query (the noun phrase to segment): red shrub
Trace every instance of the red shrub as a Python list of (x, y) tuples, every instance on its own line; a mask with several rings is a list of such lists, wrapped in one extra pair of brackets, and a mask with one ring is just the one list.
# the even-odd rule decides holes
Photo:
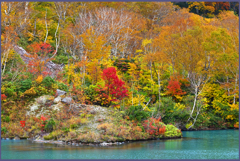
[(181, 83), (177, 80), (172, 77), (171, 77), (170, 81), (168, 83), (167, 90), (167, 94), (172, 95), (170, 96), (179, 95), (183, 95), (187, 92), (182, 91), (181, 87)]
[(5, 94), (1, 94), (1, 101), (6, 100), (7, 96)]
[(152, 137), (164, 134), (166, 130), (165, 131), (165, 126), (162, 127), (159, 123), (161, 122), (161, 120), (160, 122), (161, 118), (160, 116), (159, 119), (153, 118), (148, 119), (150, 120), (145, 120), (142, 125), (143, 125), (144, 128), (146, 132), (147, 132), (151, 135), (149, 136)]

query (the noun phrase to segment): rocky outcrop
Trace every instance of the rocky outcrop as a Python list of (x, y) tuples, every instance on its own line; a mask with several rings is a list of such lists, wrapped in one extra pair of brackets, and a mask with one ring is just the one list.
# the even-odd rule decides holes
[[(58, 72), (62, 71), (64, 67), (64, 64), (56, 64), (51, 61), (47, 62), (45, 65), (46, 67), (48, 72), (52, 74), (50, 75), (52, 78), (56, 76)], [(28, 57), (30, 54), (26, 52), (23, 48), (16, 45), (15, 44), (14, 49), (20, 56), (25, 63), (28, 64), (31, 59), (32, 58)]]
[(29, 105), (29, 112), (28, 110), (27, 115), (35, 115), (36, 117), (40, 117), (39, 116), (51, 113), (54, 110), (58, 110), (58, 111), (65, 105), (59, 101), (55, 104), (53, 103), (55, 99), (54, 98), (54, 97), (49, 95), (45, 95), (43, 96), (42, 96), (38, 98), (37, 97), (33, 103)]
[(66, 92), (62, 90), (57, 89), (56, 94), (56, 96), (61, 96), (66, 94)]
[(56, 104), (62, 101), (60, 100), (63, 99), (59, 96), (54, 99), (54, 103)]
[(62, 102), (67, 104), (71, 104), (72, 102), (72, 98), (70, 97), (66, 97), (62, 99)]

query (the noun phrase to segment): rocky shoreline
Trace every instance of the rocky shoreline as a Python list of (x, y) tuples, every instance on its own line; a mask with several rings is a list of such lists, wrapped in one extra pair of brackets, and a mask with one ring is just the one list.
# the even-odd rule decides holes
[(43, 143), (56, 144), (61, 145), (78, 146), (109, 146), (120, 145), (130, 143), (142, 141), (158, 140), (175, 139), (179, 139), (183, 137), (167, 137), (159, 138), (145, 139), (133, 140), (129, 140), (122, 142), (92, 142), (88, 143), (84, 142), (80, 142), (75, 140), (68, 141), (56, 140), (58, 141), (52, 140), (46, 140), (37, 138), (35, 139), (34, 140), (29, 138), (25, 139), (26, 138), (22, 139), (18, 138), (14, 137), (16, 138), (0, 138), (3, 140), (29, 140), (36, 143)]

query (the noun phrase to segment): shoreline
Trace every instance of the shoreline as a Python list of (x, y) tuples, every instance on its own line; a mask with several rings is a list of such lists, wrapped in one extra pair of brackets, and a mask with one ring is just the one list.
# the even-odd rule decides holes
[(85, 142), (79, 142), (75, 140), (67, 141), (63, 141), (59, 140), (61, 141), (48, 140), (50, 141), (46, 140), (31, 140), (34, 142), (39, 143), (43, 143), (58, 144), (62, 145), (79, 146), (85, 146), (83, 145), (90, 146), (106, 146), (119, 145), (131, 143), (136, 142), (142, 141), (159, 140), (177, 139), (181, 139), (183, 137), (181, 136), (179, 137), (168, 137), (158, 138), (144, 139), (132, 140), (128, 140), (121, 142), (87, 142), (89, 143)]
[[(1, 140), (28, 140), (37, 143), (44, 143), (55, 144), (62, 145), (79, 146), (105, 146), (120, 145), (128, 143), (130, 143), (142, 141), (159, 140), (177, 139), (179, 139), (183, 138), (182, 136), (178, 137), (174, 136), (176, 137), (169, 137), (155, 138), (145, 139), (131, 140), (127, 140), (120, 142), (122, 141), (116, 142), (82, 142), (75, 140), (70, 140), (66, 141), (60, 140), (52, 140), (36, 139), (24, 137), (19, 137), (19, 139), (13, 139), (16, 137), (2, 138), (1, 136)], [(223, 128), (221, 129), (199, 129), (181, 130), (184, 131), (205, 131), (222, 130), (231, 130), (229, 129), (236, 130), (240, 130), (237, 128), (229, 128), (225, 129)]]

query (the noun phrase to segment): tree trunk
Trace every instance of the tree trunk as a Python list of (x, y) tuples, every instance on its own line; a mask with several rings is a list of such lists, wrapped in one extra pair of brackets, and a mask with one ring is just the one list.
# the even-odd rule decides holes
[(236, 96), (235, 92), (236, 94), (237, 84), (237, 79), (238, 81), (237, 77), (238, 73), (236, 73), (235, 83), (235, 87), (234, 96), (233, 103), (234, 105), (236, 103), (235, 98), (236, 100)]
[(198, 88), (196, 85), (195, 89), (195, 93), (194, 102), (192, 110), (190, 114), (190, 116), (187, 122), (192, 118), (192, 115), (196, 106), (196, 103), (198, 95)]
[(160, 86), (161, 81), (160, 76), (160, 72), (158, 70), (158, 82), (159, 90), (158, 88), (159, 98), (159, 109), (160, 111), (160, 106), (161, 94), (160, 96), (161, 88), (161, 84)]
[(46, 36), (44, 42), (45, 44), (48, 36), (48, 32), (47, 19), (47, 8), (46, 10), (45, 20), (46, 28)]

